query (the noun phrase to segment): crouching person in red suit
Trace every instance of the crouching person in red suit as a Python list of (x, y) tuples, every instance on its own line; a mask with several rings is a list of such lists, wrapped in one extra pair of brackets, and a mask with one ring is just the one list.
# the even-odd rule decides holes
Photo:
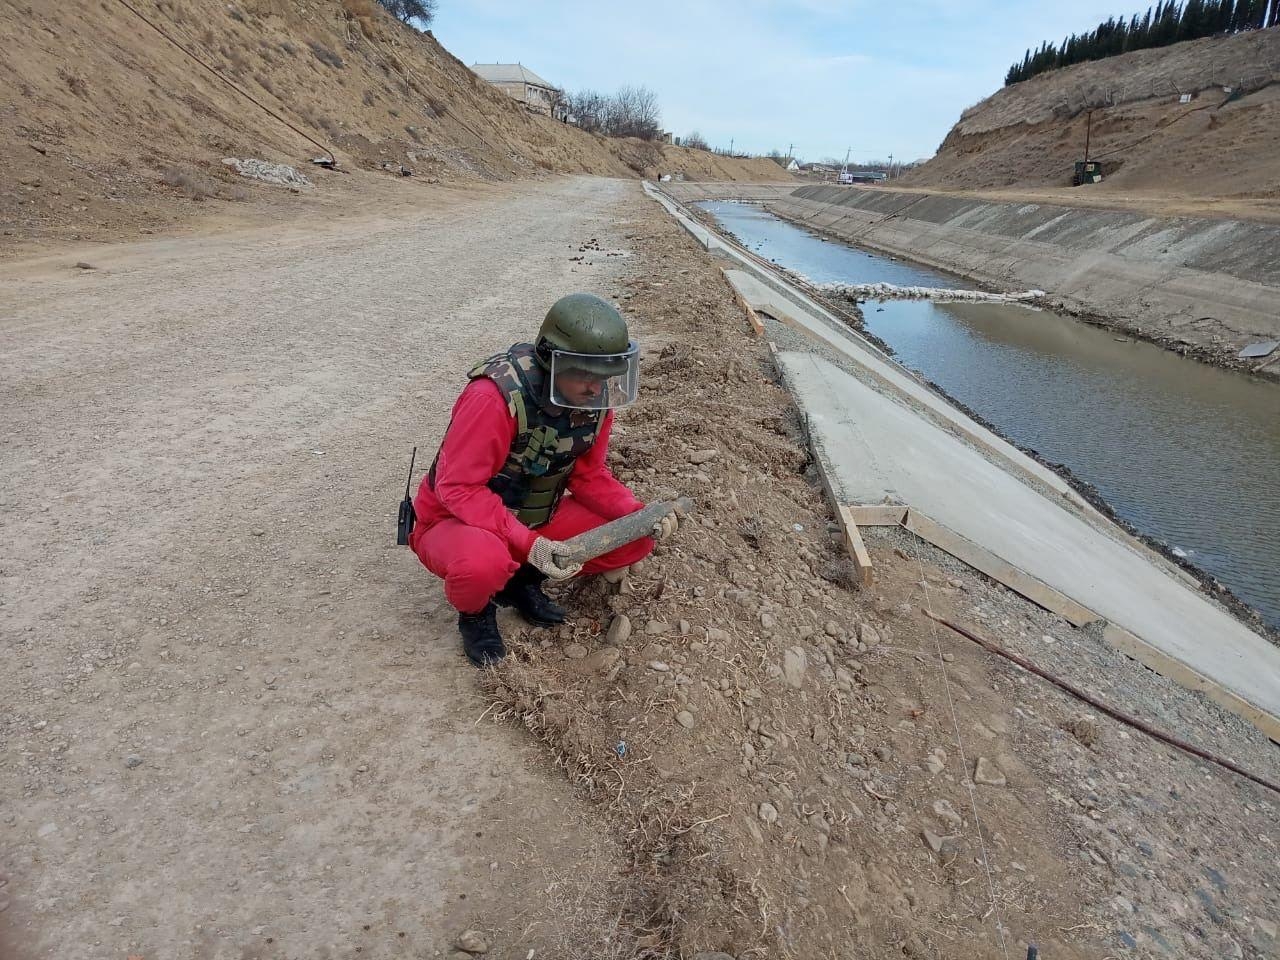
[[(567, 612), (543, 593), (543, 581), (604, 572), (633, 564), (652, 552), (654, 537), (645, 537), (581, 565), (560, 566), (554, 555), (560, 542), (642, 508), (642, 502), (608, 470), (606, 459), (614, 409), (636, 399), (639, 351), (617, 309), (590, 294), (572, 294), (557, 301), (547, 314), (534, 344), (520, 343), (474, 367), (453, 409), (452, 419), (432, 467), (421, 483), (413, 504), (417, 521), (408, 543), (429, 571), (443, 579), (446, 598), (458, 610), (463, 649), (472, 662), (481, 666), (501, 660), (507, 653), (496, 623), (497, 605), (514, 607), (529, 623), (546, 627), (564, 622)], [(658, 538), (673, 530), (674, 516), (653, 529)]]

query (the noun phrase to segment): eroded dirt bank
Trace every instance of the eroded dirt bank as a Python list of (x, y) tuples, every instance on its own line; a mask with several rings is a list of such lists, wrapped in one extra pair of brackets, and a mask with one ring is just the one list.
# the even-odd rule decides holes
[[(1150, 955), (1267, 957), (1277, 949), (1276, 799), (1103, 719), (1081, 723), (1078, 705), (932, 626), (921, 607), (949, 615), (1141, 715), (1276, 778), (1275, 750), (1232, 718), (1121, 658), (1098, 641), (895, 533), (871, 542), (877, 585), (854, 589), (789, 403), (716, 268), (634, 183), (579, 178), (521, 185), (299, 233), (241, 233), (112, 249), (87, 273), (57, 259), (3, 267), (4, 434), (0, 752), (0, 869), (7, 938), (33, 956), (449, 956), (464, 929), (483, 931), (492, 956), (679, 957), (717, 949), (738, 957), (999, 957), (1037, 941), (1051, 957), (1120, 955), (1131, 942)], [(553, 298), (572, 288), (618, 297), (646, 347), (642, 400), (620, 419), (613, 462), (644, 497), (691, 493), (700, 507), (671, 544), (620, 585), (590, 580), (564, 589), (580, 618), (555, 634), (507, 625), (517, 656), (486, 678), (462, 661), (441, 590), (390, 537), (408, 445), (432, 449), (468, 364), (525, 333)], [(1005, 783), (968, 783), (981, 756)]]

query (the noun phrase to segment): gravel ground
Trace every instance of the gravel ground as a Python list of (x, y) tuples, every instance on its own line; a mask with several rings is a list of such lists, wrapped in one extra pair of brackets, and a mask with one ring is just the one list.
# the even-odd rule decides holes
[(611, 919), (599, 885), (617, 882), (621, 855), (607, 832), (575, 810), (571, 790), (516, 729), (475, 723), (486, 708), (438, 585), (392, 537), (411, 445), (419, 443), (418, 472), (426, 467), (471, 363), (531, 333), (552, 300), (573, 289), (604, 290), (626, 258), (576, 252), (587, 241), (618, 248), (616, 205), (634, 184), (581, 178), (509, 187), (464, 204), (442, 193), (417, 211), (368, 209), (337, 222), (99, 249), (88, 271), (66, 256), (4, 266), (0, 313), (0, 529), (0, 920), (27, 957), (115, 957), (433, 955), (469, 925), (525, 932), (521, 947), (562, 954), (575, 915), (600, 929)]

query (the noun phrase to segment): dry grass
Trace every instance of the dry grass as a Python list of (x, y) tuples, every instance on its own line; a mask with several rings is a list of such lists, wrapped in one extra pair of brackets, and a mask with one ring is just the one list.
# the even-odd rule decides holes
[(345, 65), (345, 61), (336, 53), (323, 44), (316, 41), (308, 41), (308, 46), (317, 60), (330, 67), (336, 69), (342, 69)]
[(161, 178), (163, 183), (191, 199), (202, 201), (214, 195), (214, 191), (188, 173), (176, 167), (169, 167), (163, 173)]

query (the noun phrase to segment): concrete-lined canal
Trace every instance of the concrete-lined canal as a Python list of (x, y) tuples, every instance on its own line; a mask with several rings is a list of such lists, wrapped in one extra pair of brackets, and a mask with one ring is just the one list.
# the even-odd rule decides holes
[[(1015, 305), (938, 303), (923, 301), (868, 301), (862, 305), (868, 330), (891, 346), (903, 363), (919, 371), (990, 422), (1006, 436), (1094, 484), (1117, 513), (1141, 531), (1163, 541), (1229, 587), (1275, 627), (1280, 625), (1280, 386), (1191, 361), (1142, 342), (1119, 342), (1115, 334), (1068, 318)], [(823, 239), (779, 219), (755, 205), (714, 201), (700, 204), (749, 249), (819, 283), (889, 283), (902, 286), (963, 287), (971, 285), (921, 267)]]

